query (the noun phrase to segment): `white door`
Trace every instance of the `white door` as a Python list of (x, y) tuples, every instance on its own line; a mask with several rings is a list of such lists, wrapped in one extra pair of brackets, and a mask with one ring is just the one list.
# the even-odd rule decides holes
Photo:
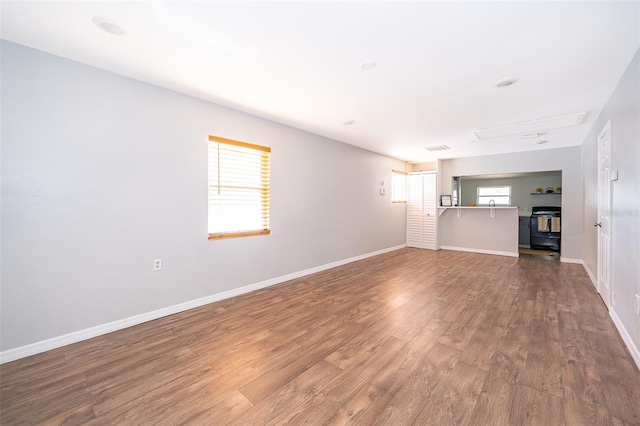
[(610, 280), (610, 240), (611, 228), (610, 224), (611, 196), (610, 163), (611, 163), (610, 152), (610, 122), (608, 122), (600, 134), (598, 141), (598, 216), (597, 221), (594, 225), (598, 234), (597, 242), (598, 282), (598, 291), (607, 307), (612, 307), (614, 304), (613, 290)]
[(422, 190), (423, 192), (422, 176), (417, 174), (409, 174), (408, 179), (407, 216), (407, 246), (412, 247), (422, 248), (422, 229), (423, 225), (422, 214)]
[(412, 247), (423, 248), (435, 250), (437, 246), (437, 235), (436, 231), (437, 223), (436, 178), (436, 173), (420, 173), (418, 174), (409, 174), (408, 179), (408, 187), (407, 210), (408, 214), (407, 227), (407, 246)]
[(436, 250), (436, 223), (437, 213), (436, 190), (436, 173), (423, 174), (423, 243), (422, 247), (427, 249)]

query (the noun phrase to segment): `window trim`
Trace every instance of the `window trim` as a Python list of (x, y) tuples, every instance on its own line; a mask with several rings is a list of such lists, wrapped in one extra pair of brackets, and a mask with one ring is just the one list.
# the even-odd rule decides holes
[[(244, 231), (237, 231), (208, 233), (208, 240), (213, 240), (245, 237), (270, 234), (270, 219), (266, 229), (259, 229)], [(208, 138), (208, 143), (212, 142), (260, 151), (270, 155), (271, 151), (270, 147), (235, 140), (211, 135)], [(270, 183), (265, 187), (261, 187), (261, 198), (264, 204), (266, 198), (269, 207), (270, 191)], [(209, 188), (211, 185), (209, 175), (207, 180)], [(209, 207), (210, 199), (207, 196), (208, 202), (208, 209)], [(270, 207), (267, 208), (267, 212), (270, 212)], [(270, 161), (269, 163), (269, 175), (270, 173)], [(209, 220), (209, 214), (208, 212), (207, 220)]]
[(247, 237), (251, 236), (266, 235), (270, 235), (270, 228), (265, 230), (252, 231), (236, 232), (228, 232), (220, 233), (208, 234), (208, 240), (215, 240), (233, 238)]
[[(481, 188), (508, 188), (509, 192), (508, 197), (508, 204), (496, 204), (495, 207), (510, 207), (512, 204), (512, 185), (485, 185), (483, 186), (476, 186), (476, 202), (478, 206), (489, 206), (489, 203), (484, 204), (479, 201), (481, 196), (479, 193)], [(482, 195), (482, 197), (489, 197), (493, 196), (498, 197), (504, 197), (504, 195), (495, 194), (491, 195)]]
[(271, 153), (271, 148), (269, 147), (249, 143), (230, 139), (220, 137), (211, 135), (209, 135), (208, 140), (212, 142), (216, 142), (236, 146), (253, 149), (265, 152)]

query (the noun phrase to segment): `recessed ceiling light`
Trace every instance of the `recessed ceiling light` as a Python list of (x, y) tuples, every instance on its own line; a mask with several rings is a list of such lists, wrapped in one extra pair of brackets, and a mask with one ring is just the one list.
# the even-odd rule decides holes
[(346, 126), (349, 126), (354, 124), (357, 122), (354, 120), (349, 120), (342, 123), (342, 124)]
[(376, 63), (371, 61), (369, 61), (361, 64), (360, 67), (362, 70), (366, 71), (374, 69), (376, 67)]
[(124, 35), (125, 33), (123, 28), (113, 21), (103, 17), (98, 16), (94, 16), (92, 19), (93, 23), (100, 29), (110, 34), (115, 35)]
[(517, 82), (517, 79), (512, 77), (510, 78), (505, 78), (497, 81), (495, 86), (499, 88), (511, 86)]

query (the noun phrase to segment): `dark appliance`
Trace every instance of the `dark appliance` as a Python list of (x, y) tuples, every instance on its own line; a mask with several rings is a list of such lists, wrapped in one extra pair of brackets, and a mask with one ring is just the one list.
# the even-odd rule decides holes
[(520, 247), (526, 247), (526, 248), (530, 247), (530, 216), (519, 216), (519, 231), (518, 233), (519, 237), (518, 242)]
[(549, 250), (556, 252), (560, 252), (561, 238), (561, 207), (553, 206), (541, 206), (537, 207), (532, 207), (532, 214), (530, 220), (530, 244), (532, 249)]

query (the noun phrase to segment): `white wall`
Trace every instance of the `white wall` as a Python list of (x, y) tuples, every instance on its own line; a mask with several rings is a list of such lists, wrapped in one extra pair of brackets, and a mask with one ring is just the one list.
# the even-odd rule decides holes
[(619, 180), (612, 183), (611, 248), (611, 284), (615, 293), (614, 305), (610, 312), (635, 358), (636, 362), (640, 367), (640, 317), (634, 313), (634, 297), (640, 294), (640, 86), (640, 49), (636, 54), (598, 118), (582, 146), (582, 162), (584, 173), (584, 216), (583, 229), (584, 237), (583, 260), (592, 277), (597, 277), (597, 232), (593, 226), (597, 219), (598, 146), (597, 141), (598, 136), (608, 121), (611, 120), (611, 168), (619, 171)]
[[(378, 194), (380, 181), (391, 182), (391, 169), (405, 170), (406, 163), (387, 157), (11, 43), (2, 42), (2, 181), (1, 350), (11, 349), (315, 267), (405, 244), (406, 207)], [(207, 137), (211, 134), (272, 147), (271, 236), (207, 241)], [(163, 258), (163, 271), (152, 271), (153, 258)]]
[[(442, 160), (440, 164), (439, 179), (441, 183), (441, 190), (443, 194), (451, 194), (451, 185), (453, 176), (546, 171), (562, 170), (562, 211), (563, 217), (561, 259), (569, 261), (579, 261), (582, 257), (582, 219), (583, 197), (580, 154), (580, 146), (536, 151), (456, 159)], [(440, 227), (441, 238), (445, 238), (447, 228)]]

